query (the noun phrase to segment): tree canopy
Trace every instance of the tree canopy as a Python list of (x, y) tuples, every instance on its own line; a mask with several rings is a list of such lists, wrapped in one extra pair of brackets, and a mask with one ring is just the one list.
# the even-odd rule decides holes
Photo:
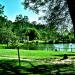
[(75, 36), (75, 9), (74, 11), (75, 7), (75, 1), (73, 0), (67, 0), (68, 5), (70, 13), (72, 19), (74, 32), (74, 38)]
[(3, 7), (0, 3), (0, 15), (1, 17), (4, 13), (4, 5)]
[[(26, 43), (27, 39), (30, 42), (34, 40), (39, 40), (44, 41), (46, 42), (47, 40), (47, 43), (63, 42), (64, 39), (64, 41), (66, 40), (70, 40), (68, 41), (73, 42), (75, 41), (74, 39), (73, 32), (73, 28), (71, 28), (68, 32), (68, 24), (70, 20), (70, 17), (67, 5), (66, 6), (66, 1), (56, 0), (25, 0), (25, 2), (23, 3), (25, 7), (25, 8), (29, 8), (35, 12), (37, 12), (39, 15), (41, 11), (43, 13), (45, 13), (38, 19), (43, 20), (44, 20), (46, 24), (36, 23), (36, 21), (32, 21), (34, 22), (30, 23), (27, 15), (26, 17), (24, 14), (24, 16), (21, 14), (16, 15), (15, 21), (13, 22), (9, 20), (8, 20), (7, 16), (6, 16), (3, 14), (4, 10), (4, 6), (0, 5), (0, 13), (1, 11), (0, 16), (0, 43), (6, 43), (8, 47), (8, 44), (10, 44), (14, 47), (19, 43)], [(27, 3), (28, 1), (28, 5), (24, 3)], [(65, 22), (66, 20), (66, 24)], [(38, 12), (37, 11), (38, 9)]]
[(55, 25), (53, 26), (57, 28), (55, 29), (60, 29), (64, 26), (66, 25), (67, 28), (68, 26), (68, 22), (70, 25), (71, 21), (71, 20), (68, 8), (67, 1), (65, 0), (24, 0), (23, 4), (25, 9), (29, 8), (30, 9), (39, 14), (40, 16), (40, 12), (44, 13), (45, 14), (41, 16), (41, 19), (45, 20), (45, 21), (49, 26), (50, 24), (50, 28), (52, 25)]

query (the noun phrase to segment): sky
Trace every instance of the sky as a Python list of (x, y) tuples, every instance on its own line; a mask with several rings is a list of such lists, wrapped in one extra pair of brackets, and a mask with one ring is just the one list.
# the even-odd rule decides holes
[(38, 21), (38, 15), (33, 12), (34, 11), (29, 10), (25, 10), (23, 5), (21, 3), (24, 1), (22, 0), (0, 0), (0, 4), (4, 5), (5, 6), (4, 9), (4, 13), (8, 18), (9, 20), (14, 21), (16, 17), (16, 15), (23, 14), (21, 15), (25, 16), (23, 15), (28, 16), (30, 22), (34, 21)]

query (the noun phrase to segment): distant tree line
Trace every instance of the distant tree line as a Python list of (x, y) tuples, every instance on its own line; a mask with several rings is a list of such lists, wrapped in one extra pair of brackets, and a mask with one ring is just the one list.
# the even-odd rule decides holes
[[(3, 7), (0, 3), (0, 43), (4, 44), (8, 44), (7, 45), (8, 48), (10, 44), (13, 48), (14, 47), (20, 44), (21, 43), (26, 43), (26, 41), (41, 40), (45, 42), (46, 43), (58, 43), (63, 42), (61, 43), (66, 42), (75, 42), (74, 38), (73, 29), (72, 27), (68, 32), (68, 29), (65, 24), (62, 28), (62, 25), (58, 28), (57, 29), (57, 25), (59, 26), (57, 22), (55, 20), (60, 18), (56, 17), (54, 20), (52, 17), (52, 21), (51, 19), (49, 22), (47, 17), (47, 22), (48, 24), (47, 25), (43, 24), (38, 23), (40, 24), (33, 23), (35, 22), (30, 23), (28, 17), (26, 16), (22, 16), (22, 14), (16, 15), (15, 21), (13, 22), (9, 20), (8, 20), (7, 16), (4, 15), (4, 5)], [(55, 10), (59, 8), (58, 7), (56, 8), (55, 9)], [(60, 31), (59, 29), (61, 27)]]

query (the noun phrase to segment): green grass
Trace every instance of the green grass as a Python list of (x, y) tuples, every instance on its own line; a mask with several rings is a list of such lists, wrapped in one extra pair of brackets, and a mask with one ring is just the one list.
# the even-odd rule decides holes
[[(73, 75), (75, 74), (74, 64), (58, 64), (60, 65), (56, 64), (46, 63), (47, 62), (42, 63), (42, 61), (38, 62), (34, 61), (30, 62), (31, 61), (21, 61), (21, 65), (19, 68), (19, 65), (17, 61), (15, 60), (8, 60), (4, 59), (6, 60), (3, 59), (1, 60), (0, 61), (0, 65), (1, 63), (0, 68), (0, 74), (2, 75), (3, 74), (4, 75), (9, 72), (10, 73), (6, 75), (11, 75), (11, 73), (14, 73), (18, 71), (20, 74), (19, 75), (58, 75), (55, 73), (60, 73), (60, 75), (68, 75), (66, 74), (71, 75), (72, 75), (73, 72)], [(17, 74), (18, 73), (14, 74), (12, 75), (17, 75)]]
[[(60, 51), (46, 50), (27, 50), (22, 49), (18, 50), (20, 51), (20, 57), (23, 58), (37, 59), (42, 59), (47, 58), (45, 59), (53, 58), (57, 58), (61, 57), (65, 54), (72, 55), (70, 54), (75, 54), (75, 52), (72, 52)], [(17, 49), (4, 49), (5, 46), (6, 48), (6, 44), (0, 44), (0, 58), (3, 57), (7, 57), (8, 58), (12, 57), (13, 58), (17, 58), (18, 56), (17, 57), (18, 53)]]
[[(49, 58), (55, 58), (60, 57), (65, 54), (74, 54), (74, 52), (70, 52), (62, 51), (55, 51), (47, 50), (49, 51), (45, 50), (26, 50), (20, 49), (20, 54), (21, 58), (33, 58), (37, 59), (40, 58), (38, 59)], [(17, 58), (18, 53), (17, 49), (0, 49), (0, 57), (13, 57)]]
[[(35, 61), (30, 61), (21, 60), (21, 67), (23, 67), (19, 69), (19, 64), (17, 58), (18, 60), (18, 53), (17, 49), (6, 49), (0, 48), (0, 65), (1, 63), (0, 67), (1, 65), (0, 73), (3, 73), (1, 75), (4, 73), (4, 75), (5, 75), (6, 72), (9, 72), (10, 70), (10, 73), (14, 73), (12, 72), (16, 73), (14, 72), (18, 69), (21, 74), (20, 75), (23, 73), (25, 75), (25, 73), (29, 75), (42, 75), (40, 74), (45, 75), (52, 75), (50, 74), (56, 75), (56, 72), (58, 72), (62, 74), (64, 73), (65, 75), (70, 72), (70, 74), (75, 73), (74, 70), (75, 72), (74, 65), (75, 64), (65, 64), (67, 63), (63, 64), (58, 64), (60, 65), (56, 64), (52, 64), (50, 61), (53, 59), (58, 58), (63, 58), (64, 53), (65, 54), (68, 54), (69, 56), (75, 54), (75, 52), (69, 52), (63, 51), (59, 51), (45, 50), (26, 50), (20, 49), (20, 55), (21, 59), (30, 59)], [(1, 70), (3, 70), (6, 69), (6, 71), (5, 73)], [(39, 61), (36, 61), (33, 59), (39, 59)], [(5, 46), (4, 44), (3, 48)], [(13, 67), (14, 71), (12, 69)]]
[(5, 44), (0, 44), (0, 49), (4, 49), (7, 45)]

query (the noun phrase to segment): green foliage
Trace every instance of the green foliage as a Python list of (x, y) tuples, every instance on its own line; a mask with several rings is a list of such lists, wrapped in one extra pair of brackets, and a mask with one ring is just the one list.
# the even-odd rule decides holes
[[(63, 23), (64, 25), (66, 20), (66, 23), (68, 23), (68, 20), (70, 20), (70, 18), (68, 8), (67, 3), (65, 0), (61, 1), (63, 0), (24, 0), (23, 5), (25, 8), (28, 8), (37, 13), (40, 13), (40, 11), (45, 14), (41, 16), (40, 19), (41, 20), (42, 19), (50, 26), (54, 26), (56, 28), (54, 29), (59, 29), (59, 26), (63, 26)], [(67, 26), (68, 24), (65, 25)], [(61, 17), (61, 15), (62, 15), (62, 16)], [(51, 27), (51, 28), (52, 28), (53, 27)], [(68, 18), (68, 17), (69, 17), (69, 18)]]
[[(63, 29), (64, 32), (63, 31), (62, 35), (64, 34), (64, 36), (62, 36), (64, 39), (68, 39), (67, 35), (65, 35), (66, 31), (65, 30), (69, 31), (68, 30), (68, 26), (70, 23), (68, 22), (71, 22), (69, 13), (67, 3), (65, 0), (61, 1), (63, 0), (24, 0), (23, 5), (25, 8), (25, 9), (28, 8), (37, 13), (40, 13), (40, 11), (45, 14), (41, 16), (40, 19), (41, 21), (43, 19), (46, 23), (48, 27), (49, 28), (45, 27), (48, 29), (43, 28), (45, 29), (43, 30), (44, 29), (40, 30), (40, 31), (41, 36), (42, 35), (41, 39), (44, 39), (42, 38), (46, 39), (43, 37), (44, 36), (47, 38), (47, 40), (54, 40), (52, 41), (58, 40), (59, 42), (58, 38), (59, 39), (58, 37), (61, 37), (59, 36), (57, 31), (61, 31), (61, 33)], [(46, 31), (46, 34), (44, 35), (43, 36), (44, 31)], [(35, 27), (37, 27), (40, 29), (40, 25), (39, 27), (37, 26)], [(42, 30), (42, 34), (41, 32)]]
[(18, 39), (14, 33), (9, 29), (5, 28), (1, 28), (0, 31), (0, 43), (6, 43), (8, 48), (9, 43), (12, 43), (13, 47), (16, 43), (16, 42)]
[(18, 22), (22, 22), (23, 23), (28, 22), (28, 16), (24, 16), (23, 18), (22, 14), (18, 14), (20, 15), (17, 15), (15, 21)]
[(0, 15), (1, 17), (4, 13), (4, 5), (3, 7), (0, 3)]
[(9, 40), (10, 40), (11, 34), (12, 36), (11, 30), (10, 30), (6, 28), (0, 28), (0, 40), (5, 42)]
[(40, 38), (39, 32), (34, 28), (28, 28), (25, 34), (27, 35), (25, 36), (29, 36), (29, 40), (32, 40)]
[[(21, 58), (28, 58), (33, 59), (31, 58), (35, 59), (48, 58), (55, 58), (62, 57), (62, 55), (66, 54), (70, 55), (75, 54), (75, 52), (69, 52), (63, 51), (59, 51), (47, 50), (49, 51), (43, 50), (36, 50), (38, 51), (32, 50), (24, 50), (20, 49), (20, 54)], [(7, 57), (8, 59), (8, 55), (10, 58), (15, 58), (13, 57), (17, 58), (17, 49), (0, 49), (0, 56), (4, 56), (3, 55)], [(57, 56), (55, 56), (56, 54)], [(59, 54), (60, 55), (58, 55), (58, 54)]]
[(5, 16), (0, 16), (0, 28), (5, 27), (7, 27), (7, 17)]
[[(44, 43), (51, 42), (49, 41), (56, 43), (54, 42), (58, 42), (62, 41), (62, 43), (64, 38), (64, 40), (66, 39), (71, 42), (74, 40), (73, 33), (73, 32), (72, 28), (70, 32), (67, 31), (67, 26), (64, 24), (60, 26), (59, 27), (58, 22), (60, 25), (61, 21), (60, 14), (58, 13), (63, 13), (61, 10), (60, 12), (57, 10), (61, 9), (66, 10), (66, 8), (63, 8), (63, 5), (60, 9), (60, 5), (61, 1), (59, 0), (57, 0), (57, 2), (55, 6), (54, 6), (52, 10), (52, 8), (50, 4), (49, 4), (47, 8), (49, 8), (50, 7), (50, 10), (46, 11), (46, 13), (48, 12), (48, 14), (45, 14), (46, 15), (41, 17), (44, 17), (44, 21), (45, 19), (47, 23), (46, 25), (42, 24), (37, 24), (36, 21), (34, 21), (31, 23), (27, 20), (29, 20), (27, 16), (23, 16), (22, 14), (16, 15), (15, 22), (13, 22), (9, 20), (8, 20), (7, 16), (4, 16), (2, 15), (3, 13), (4, 6), (0, 5), (0, 43), (6, 43), (8, 47), (10, 44), (10, 46), (15, 47), (15, 46), (21, 44), (19, 43), (23, 43), (27, 41), (28, 42), (36, 40), (40, 40), (46, 42)], [(35, 11), (39, 8), (40, 7), (45, 6), (46, 3), (49, 3), (49, 0), (44, 0), (42, 3), (42, 0), (31, 0), (32, 3), (34, 3), (33, 7), (30, 8)], [(66, 21), (65, 17), (64, 19), (62, 15), (62, 20), (63, 22), (65, 18)], [(53, 5), (54, 1), (52, 0), (50, 0), (52, 3)], [(61, 30), (61, 33), (59, 33), (59, 30)], [(28, 0), (26, 0), (27, 3)], [(27, 6), (30, 7), (30, 5)], [(43, 10), (44, 11), (45, 13), (45, 10)], [(51, 14), (50, 12), (51, 10)], [(30, 0), (29, 1), (30, 3)], [(38, 6), (39, 4), (39, 7)], [(38, 44), (38, 41), (37, 42)]]

